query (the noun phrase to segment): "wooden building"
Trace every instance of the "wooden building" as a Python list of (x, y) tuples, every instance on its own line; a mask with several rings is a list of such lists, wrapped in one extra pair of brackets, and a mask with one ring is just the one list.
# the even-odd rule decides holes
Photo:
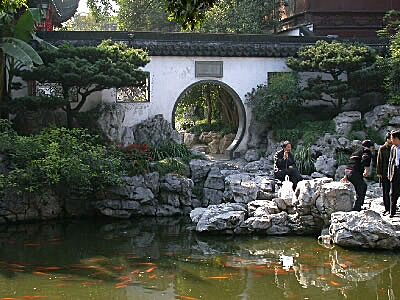
[(284, 11), (281, 23), (280, 33), (287, 35), (304, 35), (327, 36), (332, 35), (342, 37), (376, 37), (376, 31), (382, 28), (382, 20), (386, 12), (390, 10), (400, 10), (400, 0), (286, 0), (283, 9)]

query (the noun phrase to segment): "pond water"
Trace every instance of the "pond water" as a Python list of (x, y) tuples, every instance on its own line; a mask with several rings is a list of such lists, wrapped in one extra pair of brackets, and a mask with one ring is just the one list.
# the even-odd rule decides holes
[(269, 237), (265, 236), (241, 237), (200, 235), (190, 230), (190, 224), (179, 218), (140, 218), (127, 221), (101, 220), (78, 221), (74, 220), (60, 223), (30, 224), (0, 227), (0, 299), (113, 299), (117, 300), (140, 299), (181, 299), (186, 300), (205, 299), (210, 300), (239, 299), (400, 299), (400, 253), (384, 251), (358, 251), (320, 245), (315, 237)]

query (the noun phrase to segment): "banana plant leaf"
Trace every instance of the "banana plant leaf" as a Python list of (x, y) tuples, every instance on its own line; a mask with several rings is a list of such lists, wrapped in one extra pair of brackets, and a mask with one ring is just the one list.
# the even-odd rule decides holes
[(38, 54), (30, 45), (23, 41), (15, 38), (2, 38), (0, 41), (0, 49), (2, 49), (5, 54), (10, 56), (19, 61), (23, 64), (31, 68), (35, 64), (44, 64), (41, 58)]
[(27, 9), (24, 13), (24, 14), (19, 17), (15, 27), (14, 37), (23, 41), (28, 42), (32, 39), (32, 34), (35, 28), (36, 21), (35, 20), (30, 9)]

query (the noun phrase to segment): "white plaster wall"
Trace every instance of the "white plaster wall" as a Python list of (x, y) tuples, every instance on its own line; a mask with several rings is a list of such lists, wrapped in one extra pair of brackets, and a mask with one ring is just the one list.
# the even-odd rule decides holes
[[(231, 87), (238, 95), (244, 104), (247, 117), (247, 121), (245, 135), (237, 150), (242, 150), (246, 149), (247, 139), (247, 129), (251, 120), (251, 114), (249, 109), (245, 103), (245, 95), (258, 85), (266, 82), (268, 72), (286, 72), (290, 70), (286, 65), (286, 58), (226, 57), (171, 57), (152, 56), (150, 62), (144, 69), (150, 72), (150, 94), (151, 96), (149, 117), (158, 114), (163, 114), (165, 119), (172, 121), (172, 114), (175, 103), (184, 90), (191, 85), (199, 81), (206, 80), (217, 80), (222, 82)], [(195, 77), (195, 61), (223, 61), (223, 78), (209, 77)]]

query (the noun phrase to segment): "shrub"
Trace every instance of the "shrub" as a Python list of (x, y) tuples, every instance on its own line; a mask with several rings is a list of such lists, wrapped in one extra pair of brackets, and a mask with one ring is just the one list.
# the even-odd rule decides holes
[(2, 153), (6, 154), (10, 151), (15, 148), (15, 141), (16, 133), (12, 128), (12, 123), (7, 120), (3, 119), (0, 119), (0, 153)]
[(16, 98), (11, 101), (7, 105), (9, 112), (14, 113), (18, 113), (28, 111), (37, 111), (46, 109), (49, 110), (55, 110), (65, 106), (68, 101), (63, 99), (62, 97), (50, 96), (27, 96), (25, 97)]
[(118, 184), (123, 171), (120, 157), (114, 153), (98, 143), (98, 137), (88, 134), (86, 130), (74, 129), (70, 130), (63, 128), (49, 128), (34, 136), (25, 137), (21, 136), (16, 136), (15, 147), (10, 154), (13, 160), (15, 167), (3, 180), (7, 188), (11, 188), (18, 192), (40, 192), (49, 187), (53, 187), (56, 185), (62, 185), (68, 190), (74, 189), (89, 194), (101, 189), (106, 186)]
[(294, 155), (296, 162), (297, 167), (300, 173), (303, 174), (311, 175), (315, 170), (314, 163), (315, 163), (315, 159), (313, 158), (311, 149), (307, 147), (301, 146), (300, 146), (294, 151)]
[(322, 136), (326, 133), (333, 133), (335, 130), (334, 122), (330, 120), (328, 121), (305, 121), (298, 124), (296, 128), (288, 129), (276, 129), (273, 133), (273, 137), (275, 141), (290, 140), (294, 146), (296, 145), (299, 140), (303, 140), (303, 146), (308, 147), (312, 145), (318, 138)]
[(288, 122), (296, 119), (297, 110), (301, 105), (303, 100), (300, 96), (300, 90), (298, 82), (298, 77), (296, 73), (283, 73), (281, 74), (277, 74), (271, 78), (268, 85), (260, 85), (255, 89), (246, 95), (246, 100), (251, 106), (256, 119), (260, 121), (268, 121), (274, 129), (277, 128), (287, 127)]

